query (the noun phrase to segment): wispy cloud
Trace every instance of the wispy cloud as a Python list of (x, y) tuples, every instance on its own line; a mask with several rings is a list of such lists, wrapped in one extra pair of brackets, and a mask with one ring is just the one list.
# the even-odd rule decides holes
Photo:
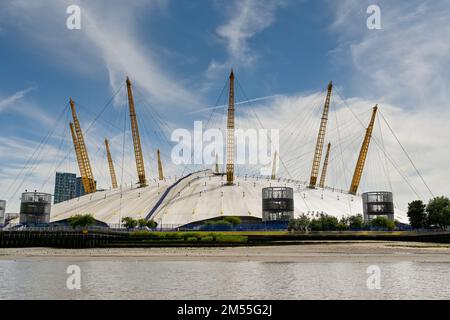
[[(437, 1), (430, 3), (416, 0), (410, 1), (390, 1), (382, 0), (377, 2), (381, 10), (381, 30), (368, 30), (366, 26), (367, 8), (373, 1), (344, 0), (339, 2), (329, 1), (331, 11), (335, 16), (329, 30), (339, 38), (339, 46), (331, 55), (346, 72), (348, 79), (347, 88), (362, 100), (370, 99), (385, 106), (391, 104), (392, 120), (397, 134), (421, 172), (435, 193), (450, 194), (450, 189), (444, 183), (450, 178), (442, 168), (446, 167), (445, 160), (450, 156), (446, 147), (450, 129), (443, 119), (449, 118), (450, 80), (448, 72), (450, 68), (450, 44), (447, 40), (450, 32), (450, 13), (447, 1)], [(414, 170), (406, 170), (407, 177), (416, 177)], [(397, 155), (401, 150), (398, 146), (390, 151)], [(399, 188), (405, 188), (404, 184), (400, 181)]]
[(218, 69), (222, 73), (224, 68), (228, 68), (232, 66), (237, 67), (245, 67), (252, 66), (256, 61), (258, 57), (258, 53), (251, 48), (249, 41), (256, 35), (271, 26), (276, 20), (276, 12), (278, 8), (286, 2), (284, 1), (270, 1), (245, 0), (241, 1), (235, 1), (229, 6), (228, 10), (229, 20), (224, 24), (218, 27), (216, 31), (218, 38), (224, 42), (227, 50), (228, 56), (227, 60), (222, 62), (215, 60), (211, 61), (208, 69), (208, 73), (215, 73)]
[[(280, 167), (280, 176), (305, 181), (309, 178), (324, 97), (324, 93), (314, 93), (306, 95), (280, 96), (274, 99), (257, 103), (252, 106), (241, 107), (237, 115), (236, 128), (262, 128), (280, 130), (280, 148), (279, 152), (282, 163)], [(444, 170), (450, 151), (446, 148), (439, 147), (447, 144), (447, 138), (450, 132), (445, 123), (450, 115), (450, 110), (443, 111), (440, 117), (436, 117), (425, 110), (414, 110), (406, 111), (397, 105), (384, 103), (380, 105), (379, 111), (387, 120), (404, 147), (434, 193), (450, 194), (450, 190), (446, 183), (450, 178), (450, 173)], [(359, 191), (392, 190), (396, 198), (396, 203), (405, 210), (408, 202), (418, 198), (427, 201), (431, 196), (381, 116), (377, 118), (372, 140)], [(354, 97), (345, 99), (345, 103), (335, 95), (328, 123), (326, 141), (332, 143), (332, 149), (327, 182), (329, 186), (348, 190), (372, 108), (378, 101), (364, 98)]]
[(420, 1), (378, 1), (381, 11), (382, 30), (368, 30), (366, 26), (366, 9), (373, 1), (344, 0), (339, 2), (330, 1), (331, 10), (335, 13), (335, 20), (331, 27), (331, 32), (335, 33), (339, 38), (341, 45), (335, 58), (342, 66), (349, 67), (351, 71), (347, 73), (354, 91), (367, 96), (378, 97), (386, 101), (393, 102), (405, 108), (427, 108), (440, 109), (447, 105), (450, 98), (450, 78), (447, 70), (450, 68), (450, 44), (447, 39), (450, 32), (450, 15), (448, 1), (436, 1), (432, 3)]
[[(99, 77), (101, 70), (100, 65), (106, 69), (112, 91), (115, 92), (124, 82), (127, 75), (131, 78), (135, 86), (140, 88), (144, 95), (157, 107), (188, 108), (194, 105), (200, 105), (199, 98), (193, 94), (190, 89), (185, 87), (183, 78), (168, 67), (163, 57), (157, 55), (151, 46), (146, 46), (138, 33), (135, 16), (144, 9), (149, 15), (154, 14), (160, 8), (165, 9), (167, 0), (141, 0), (128, 3), (121, 1), (95, 2), (77, 1), (61, 1), (49, 0), (30, 3), (26, 1), (19, 0), (8, 4), (1, 4), (0, 17), (4, 17), (5, 28), (10, 27), (20, 32), (22, 36), (38, 44), (40, 48), (47, 50), (52, 60), (56, 57), (63, 58), (57, 60), (61, 67), (70, 68), (72, 72), (82, 72), (87, 74), (95, 70), (96, 74), (91, 76)], [(66, 12), (66, 7), (73, 4), (78, 4), (81, 9), (81, 30), (67, 30), (65, 26)], [(40, 27), (40, 32), (36, 32), (36, 26)], [(153, 31), (147, 30), (147, 36)]]
[(143, 47), (140, 40), (136, 36), (133, 31), (134, 25), (124, 25), (121, 18), (122, 14), (121, 10), (115, 10), (114, 14), (108, 15), (106, 21), (102, 10), (94, 10), (84, 5), (85, 33), (92, 45), (98, 49), (98, 53), (104, 62), (109, 74), (111, 86), (116, 89), (123, 84), (127, 75), (129, 75), (133, 83), (144, 89), (150, 100), (156, 105), (161, 104), (178, 108), (190, 108), (198, 103), (199, 98), (195, 96), (176, 79), (169, 71), (165, 69), (161, 61), (149, 47)]
[(17, 102), (22, 99), (31, 91), (35, 89), (34, 87), (31, 87), (26, 89), (18, 91), (11, 95), (5, 98), (1, 99), (0, 100), (0, 112), (1, 112), (12, 106)]
[(35, 87), (31, 87), (19, 91), (7, 97), (0, 100), (0, 113), (2, 112), (19, 115), (25, 117), (32, 119), (37, 124), (48, 125), (52, 125), (54, 122), (54, 118), (39, 106), (27, 98), (28, 94), (36, 89)]

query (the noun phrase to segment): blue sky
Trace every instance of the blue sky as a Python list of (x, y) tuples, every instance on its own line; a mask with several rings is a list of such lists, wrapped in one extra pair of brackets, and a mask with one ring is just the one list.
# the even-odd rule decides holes
[[(323, 4), (316, 1), (304, 2), (288, 2), (267, 10), (274, 16), (274, 21), (260, 32), (256, 32), (246, 41), (249, 52), (242, 57), (234, 57), (237, 61), (230, 60), (226, 40), (218, 35), (217, 29), (232, 19), (232, 12), (239, 7), (223, 1), (164, 2), (156, 5), (142, 3), (137, 10), (133, 10), (133, 37), (138, 39), (143, 49), (149, 48), (166, 72), (190, 90), (198, 91), (204, 86), (210, 86), (210, 90), (201, 93), (201, 99), (208, 103), (217, 98), (230, 67), (237, 69), (241, 82), (246, 84), (246, 90), (256, 96), (322, 89), (328, 79), (346, 78), (338, 75), (329, 58), (329, 52), (338, 45), (337, 39), (329, 29), (330, 14), (323, 11)], [(107, 71), (96, 57), (97, 49), (83, 33), (90, 30), (71, 31), (64, 28), (66, 16), (63, 5), (58, 26), (37, 16), (42, 9), (36, 9), (32, 17), (22, 17), (2, 29), (2, 50), (0, 54), (2, 69), (8, 76), (0, 79), (3, 96), (16, 92), (21, 88), (37, 88), (29, 96), (36, 96), (40, 104), (57, 108), (69, 95), (80, 96), (94, 104), (102, 104), (111, 94)], [(39, 33), (43, 22), (43, 30), (58, 28), (62, 30), (36, 35), (36, 37), (59, 37), (38, 43), (30, 33), (30, 27)], [(208, 77), (208, 69), (212, 63), (224, 64), (224, 68)], [(120, 30), (120, 20), (116, 21), (111, 16), (119, 14), (110, 4), (111, 15), (106, 11), (104, 19), (112, 19)], [(64, 52), (57, 52), (60, 46), (73, 52), (69, 60), (63, 58)], [(90, 56), (84, 67), (89, 70), (79, 70), (78, 65), (85, 59)], [(94, 10), (102, 21), (103, 8)], [(85, 47), (77, 54), (79, 43)], [(248, 68), (247, 59), (255, 59)], [(98, 21), (98, 25), (113, 23)], [(91, 89), (94, 85), (96, 89), (94, 95)], [(83, 4), (81, 3), (82, 15), (83, 19)], [(70, 59), (79, 60), (71, 63)]]
[[(449, 156), (446, 135), (450, 133), (444, 117), (448, 115), (450, 84), (449, 65), (450, 4), (446, 1), (369, 1), (341, 0), (221, 1), (136, 0), (129, 4), (122, 1), (38, 1), (13, 0), (0, 3), (0, 180), (0, 198), (18, 197), (10, 190), (42, 187), (50, 192), (52, 187), (47, 173), (55, 169), (77, 171), (72, 155), (58, 167), (54, 165), (55, 158), (63, 156), (71, 149), (67, 127), (68, 115), (64, 113), (62, 121), (55, 122), (71, 96), (79, 105), (79, 115), (83, 125), (87, 126), (129, 75), (136, 88), (138, 111), (153, 108), (173, 127), (192, 127), (192, 121), (209, 115), (190, 113), (198, 109), (214, 105), (232, 66), (249, 99), (277, 95), (282, 97), (254, 106), (261, 109), (261, 118), (269, 123), (277, 109), (303, 107), (308, 98), (323, 91), (329, 80), (333, 80), (340, 93), (358, 114), (364, 114), (364, 122), (370, 114), (365, 113), (375, 102), (384, 106), (391, 123), (435, 193), (450, 194), (447, 183), (442, 182), (442, 171)], [(119, 142), (124, 99), (123, 89), (91, 132), (88, 143), (94, 151), (105, 135)], [(63, 135), (63, 143), (57, 139), (48, 142), (47, 159), (38, 162), (31, 172), (16, 179), (26, 161), (48, 131), (53, 128), (56, 136)], [(81, 30), (67, 30), (66, 25), (66, 7), (75, 3), (81, 7)], [(375, 3), (381, 7), (382, 30), (370, 30), (366, 27), (367, 7)], [(395, 150), (399, 165), (412, 180), (418, 178), (402, 155)], [(143, 134), (148, 131), (148, 140), (156, 139), (150, 120)], [(277, 126), (282, 127), (292, 110), (286, 109), (286, 116), (278, 118)], [(399, 179), (397, 190), (412, 198)], [(149, 154), (156, 143), (149, 142)], [(120, 146), (116, 143), (115, 151), (119, 152)], [(99, 150), (98, 161), (103, 161)]]

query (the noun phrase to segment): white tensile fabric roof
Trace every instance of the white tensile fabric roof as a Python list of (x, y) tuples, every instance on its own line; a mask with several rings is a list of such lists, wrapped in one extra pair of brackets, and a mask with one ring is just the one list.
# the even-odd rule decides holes
[[(93, 214), (96, 219), (112, 225), (119, 224), (122, 217), (128, 216), (137, 219), (147, 217), (153, 208), (152, 218), (160, 224), (169, 225), (181, 225), (223, 216), (262, 217), (262, 188), (272, 186), (285, 186), (294, 188), (294, 215), (298, 216), (304, 214), (310, 217), (318, 216), (322, 213), (338, 217), (347, 216), (362, 213), (363, 209), (361, 197), (350, 195), (343, 191), (329, 188), (323, 189), (308, 189), (304, 183), (249, 177), (235, 177), (235, 183), (232, 187), (225, 185), (225, 176), (217, 175), (208, 170), (189, 175), (174, 185), (164, 197), (163, 196), (167, 189), (174, 184), (176, 180), (155, 182), (144, 188), (131, 188), (102, 191), (54, 205), (52, 209), (51, 222), (65, 219), (76, 214)], [(395, 219), (406, 224), (408, 220), (403, 210), (395, 209)]]

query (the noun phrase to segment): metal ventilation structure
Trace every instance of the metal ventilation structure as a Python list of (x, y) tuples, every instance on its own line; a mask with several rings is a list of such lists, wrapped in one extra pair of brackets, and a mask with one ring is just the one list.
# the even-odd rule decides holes
[(262, 189), (262, 221), (287, 221), (294, 218), (294, 195), (293, 188), (287, 187), (267, 187)]

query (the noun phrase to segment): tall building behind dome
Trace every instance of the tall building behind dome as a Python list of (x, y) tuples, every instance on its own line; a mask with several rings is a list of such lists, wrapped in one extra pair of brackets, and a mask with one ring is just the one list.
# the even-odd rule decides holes
[(55, 177), (54, 198), (54, 204), (55, 204), (70, 200), (74, 198), (78, 198), (86, 194), (84, 188), (83, 183), (81, 177), (77, 177), (75, 173), (57, 172)]
[(82, 181), (82, 179), (81, 177), (77, 177), (76, 179), (75, 192), (75, 197), (80, 197), (86, 194), (85, 191)]
[(55, 177), (54, 200), (54, 204), (66, 201), (76, 197), (76, 185), (77, 179), (76, 174), (72, 173), (57, 172)]

